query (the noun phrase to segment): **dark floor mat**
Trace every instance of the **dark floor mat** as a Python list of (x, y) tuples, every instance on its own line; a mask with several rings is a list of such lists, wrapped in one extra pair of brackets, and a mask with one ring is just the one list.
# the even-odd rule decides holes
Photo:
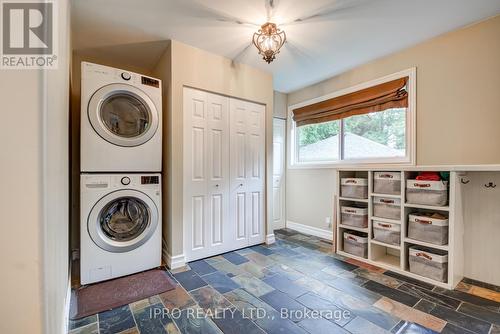
[(176, 284), (169, 277), (166, 271), (161, 269), (151, 270), (107, 281), (86, 286), (73, 291), (72, 296), (70, 315), (70, 319), (74, 320), (78, 319), (137, 301), (174, 289)]

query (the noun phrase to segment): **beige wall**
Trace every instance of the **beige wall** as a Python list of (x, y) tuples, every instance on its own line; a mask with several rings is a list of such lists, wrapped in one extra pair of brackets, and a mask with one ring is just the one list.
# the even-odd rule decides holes
[[(500, 122), (500, 16), (463, 29), (449, 33), (418, 45), (369, 63), (322, 82), (288, 94), (288, 106), (412, 67), (417, 67), (417, 165), (492, 164), (500, 164), (500, 132), (497, 127)], [(331, 214), (333, 207), (322, 207), (306, 216), (306, 206), (302, 204), (305, 199), (310, 198), (323, 202), (332, 197), (331, 185), (315, 188), (311, 191), (292, 191), (293, 187), (297, 189), (310, 189), (311, 184), (308, 175), (331, 180), (332, 169), (308, 171), (289, 170), (287, 176), (287, 196), (288, 220), (317, 227), (324, 228), (324, 217)], [(302, 210), (295, 209), (302, 206)]]
[(287, 102), (287, 94), (276, 91), (274, 91), (274, 105), (273, 116), (279, 118), (286, 119), (287, 117), (287, 111), (288, 107)]
[(0, 70), (0, 99), (3, 105), (0, 138), (2, 158), (0, 166), (1, 183), (0, 196), (2, 233), (0, 233), (0, 266), (2, 273), (0, 277), (0, 333), (63, 333), (65, 322), (64, 314), (68, 283), (68, 123), (69, 37), (67, 33), (69, 28), (68, 1), (59, 1), (56, 15), (59, 25), (58, 70)]
[[(171, 41), (171, 85), (170, 91), (171, 99), (165, 104), (168, 123), (164, 133), (168, 136), (166, 150), (168, 162), (164, 179), (170, 199), (170, 206), (164, 216), (164, 230), (168, 245), (168, 253), (172, 256), (177, 256), (183, 254), (183, 205), (182, 201), (183, 195), (183, 157), (182, 152), (183, 122), (183, 87), (188, 86), (265, 104), (266, 108), (266, 169), (268, 176), (266, 186), (267, 194), (271, 193), (271, 183), (269, 177), (272, 173), (272, 132), (273, 96), (272, 75), (242, 64), (235, 63), (231, 60), (184, 44), (176, 41)], [(165, 66), (161, 66), (153, 72), (161, 78), (168, 78), (170, 74), (165, 72)], [(267, 221), (271, 221), (272, 213), (271, 198), (267, 195)]]

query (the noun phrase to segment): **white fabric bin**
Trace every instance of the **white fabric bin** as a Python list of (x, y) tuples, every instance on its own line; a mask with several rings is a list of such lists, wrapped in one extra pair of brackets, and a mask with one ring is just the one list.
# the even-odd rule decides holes
[(434, 181), (412, 180), (408, 180), (406, 190), (406, 199), (407, 203), (416, 204), (438, 206), (446, 206), (448, 203), (448, 181)]
[(367, 258), (368, 252), (368, 237), (355, 232), (344, 232), (344, 252), (360, 257)]
[(448, 255), (446, 251), (435, 250), (418, 246), (411, 246), (409, 249), (409, 260), (410, 272), (425, 277), (441, 282), (447, 282), (448, 268)]
[(420, 213), (416, 214), (410, 214), (408, 224), (408, 237), (412, 239), (423, 241), (438, 245), (444, 245), (448, 244), (448, 227), (449, 223), (447, 218), (439, 214), (425, 213)]
[(400, 195), (401, 193), (401, 172), (374, 172), (374, 182), (373, 184), (374, 188), (374, 192), (379, 194), (383, 194)]
[(362, 228), (368, 228), (368, 209), (359, 207), (349, 206), (341, 206), (341, 224), (346, 225)]
[(368, 199), (368, 180), (365, 178), (341, 178), (341, 196), (347, 198)]
[(375, 240), (388, 244), (395, 245), (400, 245), (401, 237), (401, 224), (388, 223), (374, 220), (373, 225), (374, 241)]
[(397, 220), (401, 220), (401, 200), (397, 198), (373, 197), (373, 215), (376, 217)]

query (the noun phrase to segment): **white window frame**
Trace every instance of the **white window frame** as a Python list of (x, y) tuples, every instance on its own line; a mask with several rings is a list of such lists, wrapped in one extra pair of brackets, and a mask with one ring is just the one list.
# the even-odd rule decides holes
[[(323, 96), (298, 103), (288, 107), (288, 120), (287, 125), (288, 137), (287, 141), (288, 165), (290, 169), (311, 168), (337, 168), (360, 167), (395, 166), (414, 166), (416, 162), (416, 68), (414, 67), (405, 70), (334, 92)], [(348, 160), (303, 162), (299, 161), (298, 156), (298, 148), (297, 131), (295, 123), (292, 118), (294, 109), (309, 105), (354, 92), (391, 81), (405, 77), (408, 77), (407, 87), (408, 97), (408, 105), (406, 117), (406, 155), (402, 157), (376, 158), (350, 159)], [(341, 143), (343, 140), (343, 122), (340, 122), (339, 145), (339, 154), (341, 154)]]

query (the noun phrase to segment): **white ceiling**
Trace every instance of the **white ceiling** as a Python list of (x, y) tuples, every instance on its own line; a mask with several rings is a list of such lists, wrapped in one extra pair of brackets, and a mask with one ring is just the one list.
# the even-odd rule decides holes
[[(73, 49), (82, 49), (174, 39), (205, 50), (228, 57), (273, 73), (275, 90), (289, 92), (325, 79), (372, 60), (441, 34), (500, 13), (500, 0), (274, 0), (274, 7), (269, 7), (269, 0), (72, 0)], [(288, 41), (275, 61), (269, 65), (262, 60), (253, 46), (249, 47), (253, 33), (266, 21), (268, 15), (286, 31)], [(157, 59), (159, 47), (151, 51), (144, 47), (144, 58)], [(123, 53), (122, 57), (126, 58), (128, 53)]]

